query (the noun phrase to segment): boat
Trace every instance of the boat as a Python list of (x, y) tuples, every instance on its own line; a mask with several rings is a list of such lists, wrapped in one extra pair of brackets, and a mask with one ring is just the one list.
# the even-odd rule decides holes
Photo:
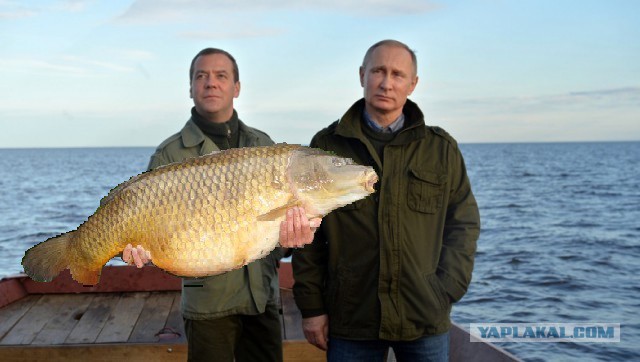
[[(152, 266), (139, 269), (134, 266), (118, 266), (105, 266), (102, 271), (100, 284), (88, 287), (80, 285), (72, 279), (68, 270), (63, 271), (57, 278), (47, 283), (36, 282), (23, 274), (7, 277), (0, 280), (0, 361), (111, 361), (116, 360), (139, 361), (187, 361), (187, 346), (182, 317), (179, 310), (181, 283), (180, 279)], [(293, 277), (290, 263), (282, 262), (279, 269), (284, 361), (326, 361), (325, 353), (307, 342), (301, 328), (301, 315), (295, 304), (292, 293)], [(516, 357), (490, 343), (472, 343), (468, 332), (455, 323), (451, 328), (450, 361), (519, 361)], [(396, 361), (391, 350), (386, 361)]]

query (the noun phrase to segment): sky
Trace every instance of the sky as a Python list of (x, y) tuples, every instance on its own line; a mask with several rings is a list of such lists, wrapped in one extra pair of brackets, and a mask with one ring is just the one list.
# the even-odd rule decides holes
[(188, 67), (195, 53), (206, 47), (222, 48), (235, 56), (240, 70), (241, 92), (234, 105), (242, 121), (269, 134), (277, 142), (307, 144), (315, 133), (339, 118), (362, 94), (357, 71), (369, 46), (382, 39), (399, 39), (417, 52), (419, 83), (410, 98), (420, 106), (428, 124), (442, 127), (461, 143), (516, 142), (613, 141), (640, 140), (640, 1), (624, 0), (334, 0), (320, 1), (298, 0), (99, 0), (26, 1), (0, 0), (0, 148), (155, 146), (181, 129), (190, 116)]

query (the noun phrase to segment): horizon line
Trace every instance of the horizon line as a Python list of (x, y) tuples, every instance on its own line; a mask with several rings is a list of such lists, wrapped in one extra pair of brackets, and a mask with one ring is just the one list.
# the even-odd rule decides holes
[[(555, 141), (491, 141), (461, 142), (456, 142), (460, 145), (471, 145), (514, 144), (567, 144), (590, 143), (631, 143), (640, 142), (640, 138), (636, 140), (577, 140)], [(16, 150), (39, 149), (98, 149), (121, 148), (157, 148), (157, 145), (123, 145), (117, 146), (112, 146), (26, 146), (4, 147), (0, 147), (0, 150)], [(309, 144), (284, 142), (275, 142), (277, 143), (298, 144), (303, 146), (307, 146)]]

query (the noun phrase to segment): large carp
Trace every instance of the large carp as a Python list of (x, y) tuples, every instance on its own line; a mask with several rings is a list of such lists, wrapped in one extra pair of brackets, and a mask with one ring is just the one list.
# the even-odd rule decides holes
[(295, 145), (280, 144), (274, 146), (231, 149), (167, 165), (136, 176), (114, 188), (103, 200), (98, 210), (76, 229), (40, 243), (26, 251), (22, 261), (26, 273), (35, 281), (50, 281), (68, 267), (74, 279), (85, 286), (98, 284), (102, 266), (124, 249), (127, 244), (140, 245), (150, 252), (155, 265), (177, 276), (198, 277), (218, 274), (241, 267), (270, 253), (278, 245), (280, 222), (285, 219), (286, 210), (293, 206), (303, 206), (308, 217), (322, 217), (337, 208), (366, 197), (373, 192), (377, 176), (372, 168), (355, 164), (352, 160), (332, 155), (321, 150)]

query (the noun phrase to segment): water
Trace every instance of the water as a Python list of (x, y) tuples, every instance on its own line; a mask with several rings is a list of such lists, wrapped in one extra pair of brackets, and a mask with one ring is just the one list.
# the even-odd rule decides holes
[[(453, 319), (465, 328), (470, 323), (600, 322), (621, 323), (621, 343), (503, 343), (497, 344), (526, 361), (583, 361), (640, 360), (640, 317), (640, 262), (640, 142), (618, 143), (489, 144), (464, 144), (462, 148), (481, 213), (483, 225), (472, 283), (466, 296), (454, 307)], [(29, 247), (52, 236), (74, 229), (96, 210), (100, 199), (112, 188), (146, 168), (152, 148), (106, 148), (98, 149), (0, 149), (0, 276), (21, 272), (21, 258)]]
[(640, 142), (630, 143), (503, 144), (462, 145), (472, 185), (481, 211), (482, 229), (472, 283), (466, 296), (454, 309), (453, 320), (464, 325), (469, 323), (600, 322), (621, 323), (621, 343), (499, 343), (503, 348), (528, 361), (602, 360), (607, 361), (640, 360), (640, 350), (637, 346), (640, 339), (640, 292)]
[(154, 148), (78, 148), (76, 149), (0, 149), (0, 239), (0, 277), (17, 273), (22, 271), (21, 260), (26, 249), (49, 238), (76, 228), (96, 210), (102, 197), (106, 196), (111, 189), (132, 176), (145, 171)]

